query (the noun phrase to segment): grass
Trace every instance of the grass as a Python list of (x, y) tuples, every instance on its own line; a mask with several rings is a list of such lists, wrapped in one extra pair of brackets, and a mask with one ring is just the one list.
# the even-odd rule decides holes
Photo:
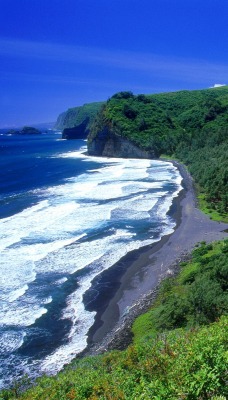
[[(210, 203), (206, 201), (206, 196), (203, 190), (196, 183), (196, 189), (198, 204), (199, 209), (211, 219), (211, 220), (219, 222), (228, 223), (228, 217), (227, 213), (221, 213), (211, 207)], [(176, 155), (169, 156), (165, 154), (163, 154), (159, 157), (161, 160), (172, 161), (176, 161), (182, 163), (182, 161), (176, 157), (174, 156)], [(187, 171), (188, 171), (188, 166), (184, 165)]]
[(204, 213), (210, 217), (210, 219), (216, 221), (221, 222), (228, 223), (228, 215), (219, 213), (218, 211), (211, 208), (209, 203), (207, 202), (205, 198), (205, 194), (197, 190), (198, 191), (197, 200), (198, 198), (199, 209)]
[[(177, 276), (165, 279), (160, 286), (157, 298), (152, 307), (147, 313), (143, 314), (136, 319), (133, 325), (132, 329), (134, 336), (134, 343), (142, 342), (141, 341), (147, 331), (147, 337), (153, 337), (164, 329), (169, 329), (169, 323), (166, 327), (165, 321), (171, 318), (172, 314), (175, 322), (181, 327), (185, 326), (189, 328), (193, 322), (195, 317), (188, 300), (192, 298), (191, 291), (197, 281), (202, 280), (207, 281), (208, 277), (208, 271), (213, 272), (216, 264), (215, 259), (218, 260), (222, 257), (227, 257), (226, 254), (228, 246), (228, 240), (224, 240), (207, 245), (204, 241), (196, 247), (192, 254), (191, 261), (180, 263), (180, 270)], [(205, 292), (202, 296), (206, 296)], [(207, 307), (210, 309), (210, 305)], [(205, 312), (208, 314), (208, 310)]]

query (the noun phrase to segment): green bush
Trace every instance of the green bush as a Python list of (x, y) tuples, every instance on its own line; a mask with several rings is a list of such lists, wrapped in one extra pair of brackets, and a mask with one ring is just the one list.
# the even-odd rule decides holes
[(12, 392), (3, 392), (0, 396), (1, 400), (20, 398), (26, 400), (83, 400), (88, 399), (92, 400), (99, 399), (125, 400), (140, 399), (149, 400), (153, 399), (168, 400), (187, 399), (191, 400), (204, 399), (210, 399), (228, 395), (228, 389), (226, 384), (227, 376), (227, 364), (228, 360), (227, 353), (227, 328), (228, 318), (222, 317), (219, 321), (206, 327), (189, 331), (181, 329), (161, 334), (154, 338), (146, 338), (136, 345), (132, 345), (124, 352), (111, 352), (102, 356), (86, 358), (75, 362), (63, 372), (52, 378), (46, 377), (41, 378), (37, 381), (37, 385), (18, 397)]
[(161, 285), (157, 300), (149, 313), (141, 316), (136, 320), (133, 326), (133, 331), (135, 335), (135, 341), (141, 340), (144, 331), (147, 331), (148, 335), (173, 329), (182, 327), (193, 328), (204, 324), (208, 324), (215, 321), (222, 315), (227, 315), (228, 311), (228, 296), (227, 292), (228, 286), (228, 251), (227, 253), (228, 239), (217, 243), (206, 245), (204, 242), (197, 248), (193, 252), (191, 261), (182, 264), (180, 274), (175, 278), (166, 279)]

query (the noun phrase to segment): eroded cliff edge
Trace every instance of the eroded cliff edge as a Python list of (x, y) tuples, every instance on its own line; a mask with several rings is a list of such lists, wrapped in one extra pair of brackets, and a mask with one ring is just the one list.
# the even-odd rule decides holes
[[(101, 108), (97, 114), (95, 119), (91, 125), (88, 137), (88, 153), (91, 155), (111, 157), (136, 158), (157, 158), (159, 154), (154, 140), (155, 136), (151, 136), (151, 124), (155, 123), (156, 127), (163, 122), (165, 127), (166, 123), (165, 119), (159, 115), (162, 121), (158, 121), (158, 113), (153, 113), (153, 110), (159, 108), (151, 102), (145, 95), (135, 96), (130, 92), (120, 92), (111, 97)], [(151, 114), (153, 120), (151, 122)]]
[(95, 156), (115, 157), (128, 158), (156, 158), (156, 154), (152, 151), (148, 151), (141, 149), (129, 140), (116, 134), (107, 128), (97, 134), (97, 136), (90, 141), (88, 140), (87, 146), (89, 154)]

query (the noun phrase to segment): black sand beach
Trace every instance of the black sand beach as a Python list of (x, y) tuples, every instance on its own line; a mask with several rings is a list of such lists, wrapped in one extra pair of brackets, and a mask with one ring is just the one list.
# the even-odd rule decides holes
[(95, 322), (89, 332), (87, 354), (96, 354), (111, 349), (117, 348), (121, 349), (128, 345), (131, 339), (130, 328), (135, 318), (148, 309), (154, 300), (159, 283), (163, 278), (178, 271), (178, 265), (180, 261), (188, 258), (189, 254), (196, 244), (202, 241), (210, 242), (227, 237), (228, 224), (221, 223), (212, 221), (197, 208), (192, 179), (183, 165), (173, 162), (180, 172), (183, 179), (182, 183), (183, 189), (175, 199), (169, 213), (175, 220), (177, 225), (174, 232), (170, 235), (165, 236), (158, 242), (127, 254), (116, 264), (99, 277), (93, 284), (93, 292), (89, 292), (84, 300), (87, 310), (93, 310), (97, 311)]

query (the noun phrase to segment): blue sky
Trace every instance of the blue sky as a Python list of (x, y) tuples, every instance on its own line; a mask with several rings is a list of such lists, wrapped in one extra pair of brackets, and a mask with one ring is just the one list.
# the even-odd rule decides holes
[(153, 93), (186, 89), (196, 89), (207, 88), (216, 84), (228, 84), (228, 0), (44, 0), (0, 0), (0, 127), (55, 121), (59, 113), (71, 107), (94, 101), (105, 100), (117, 91), (130, 90), (136, 93)]

